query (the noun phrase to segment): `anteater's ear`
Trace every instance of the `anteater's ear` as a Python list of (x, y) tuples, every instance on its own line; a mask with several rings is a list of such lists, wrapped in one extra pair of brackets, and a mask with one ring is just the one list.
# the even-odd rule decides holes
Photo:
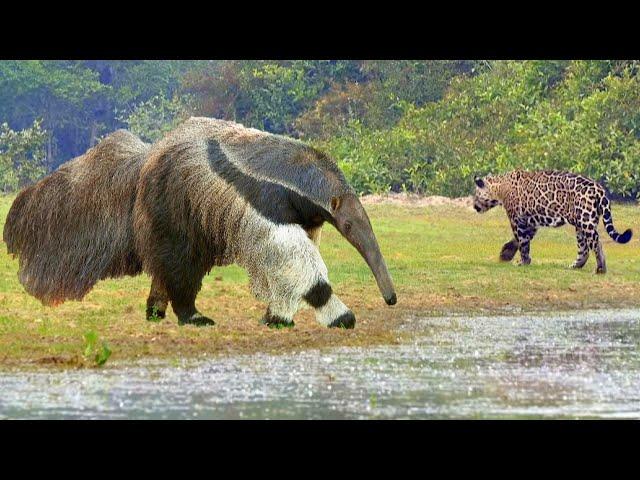
[(474, 179), (475, 183), (479, 188), (483, 188), (485, 187), (485, 183), (483, 179), (477, 176), (475, 176)]
[(341, 198), (336, 196), (331, 198), (331, 207), (332, 213), (337, 211), (341, 204)]

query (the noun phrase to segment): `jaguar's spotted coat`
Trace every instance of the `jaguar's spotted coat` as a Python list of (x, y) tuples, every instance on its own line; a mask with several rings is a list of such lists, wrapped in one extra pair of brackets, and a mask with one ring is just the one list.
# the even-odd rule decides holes
[(597, 273), (606, 273), (605, 258), (597, 229), (601, 214), (607, 232), (613, 240), (619, 243), (626, 243), (631, 239), (632, 231), (627, 229), (622, 235), (616, 231), (613, 224), (609, 200), (603, 187), (591, 179), (573, 173), (556, 171), (545, 171), (533, 172), (515, 171), (507, 174), (475, 178), (476, 188), (474, 199), (474, 209), (479, 212), (484, 212), (497, 205), (503, 204), (508, 215), (513, 232), (514, 238), (503, 246), (500, 256), (501, 260), (510, 261), (520, 249), (521, 265), (528, 265), (531, 261), (529, 253), (531, 241), (540, 226), (558, 227), (567, 223), (575, 226), (578, 244), (578, 257), (571, 267), (580, 268), (584, 266), (592, 249), (595, 253), (597, 261)]

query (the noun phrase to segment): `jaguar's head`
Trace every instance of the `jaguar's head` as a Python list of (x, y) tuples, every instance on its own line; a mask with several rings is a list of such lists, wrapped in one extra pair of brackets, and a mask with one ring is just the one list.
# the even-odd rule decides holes
[(501, 204), (501, 202), (496, 196), (490, 184), (490, 177), (483, 178), (476, 176), (474, 179), (476, 186), (473, 205), (475, 210), (480, 213), (483, 213), (496, 206)]

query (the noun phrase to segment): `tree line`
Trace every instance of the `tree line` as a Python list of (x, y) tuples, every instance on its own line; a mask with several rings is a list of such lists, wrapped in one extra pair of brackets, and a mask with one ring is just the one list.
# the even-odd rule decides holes
[(616, 197), (637, 198), (640, 194), (640, 90), (638, 80), (639, 61), (485, 61), (481, 60), (435, 61), (402, 60), (184, 61), (0, 61), (0, 190), (11, 191), (35, 180), (94, 145), (102, 136), (123, 127), (151, 143), (191, 114), (237, 121), (249, 126), (302, 139), (332, 154), (359, 193), (406, 191), (454, 196), (470, 193), (474, 174), (498, 173), (516, 168), (558, 168), (583, 173), (603, 183)]

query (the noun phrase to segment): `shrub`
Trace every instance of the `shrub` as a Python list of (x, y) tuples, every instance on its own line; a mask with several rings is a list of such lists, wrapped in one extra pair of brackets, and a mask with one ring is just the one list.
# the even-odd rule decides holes
[(45, 174), (46, 170), (44, 165), (45, 153), (46, 132), (41, 129), (40, 121), (36, 120), (31, 127), (20, 131), (15, 131), (10, 128), (7, 123), (0, 124), (0, 191), (5, 192), (14, 191), (39, 179)]
[(166, 133), (175, 127), (189, 116), (189, 96), (168, 98), (162, 93), (153, 97), (146, 101), (138, 103), (131, 109), (127, 111), (119, 112), (118, 119), (127, 125), (127, 128), (146, 142), (154, 142), (159, 139)]
[(584, 174), (602, 182), (616, 197), (637, 198), (640, 194), (640, 133), (640, 87), (634, 63), (623, 67), (614, 62), (590, 61), (557, 62), (545, 61), (494, 62), (478, 76), (455, 76), (443, 99), (420, 106), (407, 105), (403, 116), (395, 126), (385, 129), (370, 129), (357, 122), (352, 122), (335, 137), (316, 143), (337, 158), (351, 182), (363, 193), (405, 189), (422, 193), (455, 196), (471, 194), (474, 174), (501, 173), (515, 169), (562, 169)]

